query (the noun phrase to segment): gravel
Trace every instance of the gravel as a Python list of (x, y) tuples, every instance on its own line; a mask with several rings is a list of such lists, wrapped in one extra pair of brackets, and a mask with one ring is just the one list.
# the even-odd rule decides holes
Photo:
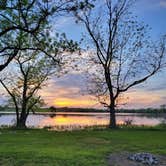
[(133, 154), (128, 157), (128, 159), (133, 161), (140, 162), (144, 164), (146, 164), (150, 166), (154, 165), (158, 165), (159, 164), (159, 160), (153, 155), (149, 153), (135, 153), (137, 154)]
[(109, 166), (166, 166), (166, 155), (156, 155), (152, 154), (143, 152), (139, 153), (134, 153), (125, 151), (123, 152), (115, 153), (111, 153), (108, 157), (107, 159), (108, 163)]

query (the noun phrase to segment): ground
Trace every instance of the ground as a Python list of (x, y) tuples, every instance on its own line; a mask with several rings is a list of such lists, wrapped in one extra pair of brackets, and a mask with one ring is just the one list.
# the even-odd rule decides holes
[(103, 130), (93, 130), (66, 132), (60, 132), (32, 129), (26, 130), (0, 129), (0, 165), (5, 166), (94, 166), (104, 166), (108, 165), (109, 157), (111, 153), (117, 153), (125, 151), (134, 152), (149, 152), (155, 154), (166, 155), (166, 129), (145, 128), (141, 128), (135, 129), (125, 129), (111, 130), (107, 129)]
[[(111, 153), (108, 159), (108, 165), (111, 166), (147, 166), (147, 164), (142, 164), (144, 163), (129, 160), (128, 157), (132, 154), (134, 153), (128, 152), (121, 152), (119, 153)], [(166, 155), (157, 155), (159, 154), (155, 155), (155, 156), (158, 160), (158, 162), (157, 166), (166, 166)]]

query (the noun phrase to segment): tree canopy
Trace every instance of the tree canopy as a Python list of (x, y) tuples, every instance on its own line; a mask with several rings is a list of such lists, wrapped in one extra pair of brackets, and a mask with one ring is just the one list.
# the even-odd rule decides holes
[(149, 29), (148, 25), (138, 21), (136, 17), (132, 14), (130, 9), (135, 1), (125, 0), (121, 0), (115, 1), (111, 0), (99, 1), (98, 0), (94, 1), (87, 1), (91, 5), (87, 8), (86, 8), (81, 12), (75, 11), (73, 13), (76, 18), (76, 20), (84, 25), (87, 31), (87, 37), (91, 43), (89, 52), (88, 57), (89, 60), (86, 66), (89, 70), (92, 79), (90, 93), (96, 95), (102, 104), (106, 105), (110, 110), (110, 127), (116, 127), (115, 109), (118, 99), (122, 93), (135, 86), (142, 83), (155, 74), (161, 70), (166, 64), (165, 58), (166, 52), (166, 36), (161, 37), (158, 41), (154, 41), (150, 38), (149, 33), (150, 29)]

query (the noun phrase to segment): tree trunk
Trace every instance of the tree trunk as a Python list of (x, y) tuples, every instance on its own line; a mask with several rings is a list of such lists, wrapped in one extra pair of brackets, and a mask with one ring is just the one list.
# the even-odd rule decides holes
[(111, 70), (107, 67), (105, 67), (105, 79), (109, 90), (110, 104), (110, 108), (109, 106), (110, 112), (110, 117), (109, 128), (116, 128), (116, 124), (115, 109), (115, 100), (113, 92), (113, 88), (111, 79), (110, 74), (111, 76), (110, 71)]
[(114, 106), (110, 106), (110, 117), (109, 128), (116, 128), (117, 127), (116, 122), (115, 108)]
[(19, 118), (17, 119), (17, 123), (16, 127), (19, 128), (26, 128), (26, 122), (27, 118), (26, 114), (21, 114)]

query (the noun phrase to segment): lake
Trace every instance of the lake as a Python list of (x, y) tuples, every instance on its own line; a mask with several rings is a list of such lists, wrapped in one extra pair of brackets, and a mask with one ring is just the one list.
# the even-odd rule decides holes
[[(78, 129), (83, 128), (91, 126), (97, 126), (108, 125), (109, 123), (109, 113), (89, 113), (63, 112), (59, 112), (55, 114), (46, 113), (30, 114), (27, 120), (27, 125), (28, 127), (41, 128), (48, 127), (57, 130), (66, 130), (66, 129), (70, 130), (80, 128)], [(166, 121), (166, 114), (161, 115), (163, 116), (158, 116), (153, 114), (127, 113), (117, 113), (117, 123), (120, 124), (124, 124), (125, 121), (132, 121), (132, 124), (137, 125), (144, 125), (153, 126), (165, 121)], [(14, 113), (7, 113), (3, 112), (5, 113), (0, 113), (0, 126), (9, 126), (14, 125), (16, 121), (16, 117)]]

